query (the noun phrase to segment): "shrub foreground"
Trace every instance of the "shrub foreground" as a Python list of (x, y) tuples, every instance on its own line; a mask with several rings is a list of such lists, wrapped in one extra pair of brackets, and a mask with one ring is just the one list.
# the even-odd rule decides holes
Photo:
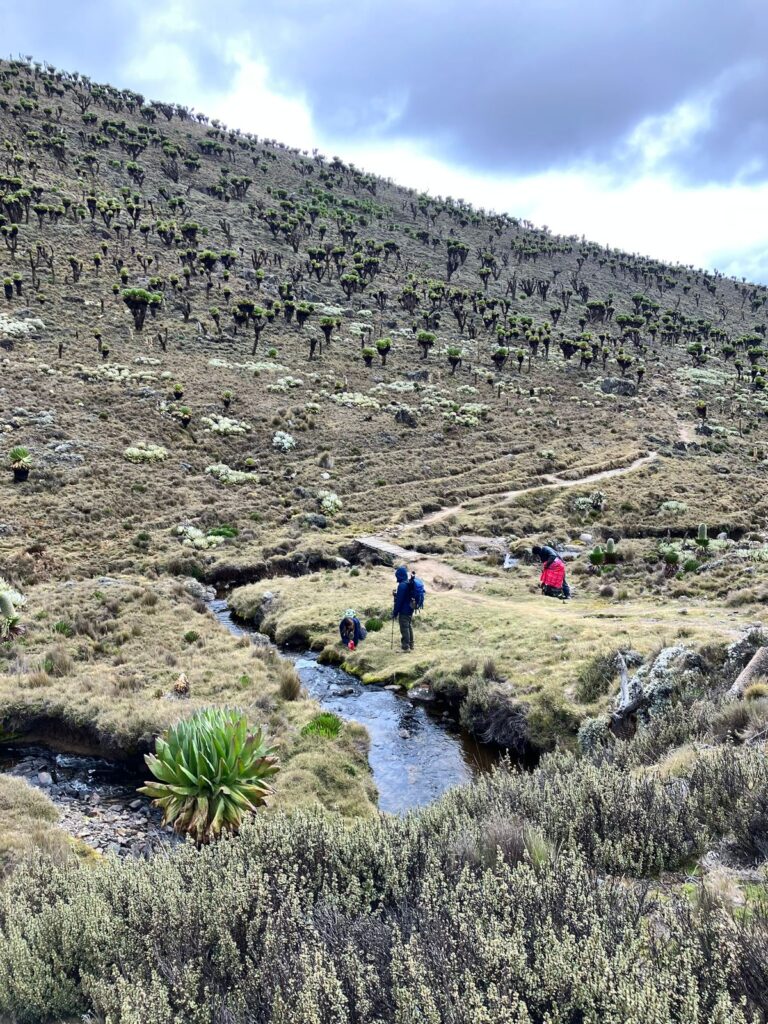
[(549, 757), (530, 775), (504, 769), (475, 785), (453, 791), (432, 807), (402, 819), (385, 817), (344, 824), (340, 819), (300, 813), (261, 817), (235, 837), (198, 851), (190, 844), (176, 854), (134, 863), (107, 861), (91, 869), (40, 861), (11, 874), (0, 891), (0, 1011), (19, 1023), (66, 1019), (83, 1013), (113, 1024), (348, 1022), (356, 1024), (478, 1023), (529, 1024), (712, 1022), (763, 1022), (768, 1004), (768, 923), (757, 909), (733, 916), (711, 899), (688, 900), (640, 878), (682, 865), (714, 839), (762, 812), (768, 790), (768, 766), (761, 750), (725, 746), (700, 758), (686, 783), (668, 782), (610, 763), (559, 755)]

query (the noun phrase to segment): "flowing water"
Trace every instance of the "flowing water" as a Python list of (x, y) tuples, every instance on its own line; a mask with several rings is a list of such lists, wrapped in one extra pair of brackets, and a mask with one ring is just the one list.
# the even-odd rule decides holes
[[(370, 735), (369, 763), (379, 795), (379, 809), (396, 814), (432, 802), (450, 787), (468, 783), (479, 774), (488, 771), (499, 759), (500, 751), (477, 742), (471, 735), (459, 728), (446, 708), (433, 700), (419, 700), (387, 687), (365, 685), (336, 666), (319, 664), (315, 653), (284, 653), (294, 664), (307, 693), (324, 708), (344, 719), (361, 723)], [(40, 745), (25, 745), (22, 741), (0, 747), (0, 773), (19, 775), (44, 789), (67, 814), (74, 815), (76, 828), (81, 824), (81, 808), (96, 804), (100, 810), (122, 809), (133, 814), (133, 824), (145, 822), (150, 813), (148, 799), (138, 799), (137, 788), (147, 775), (145, 770), (139, 775), (127, 765), (95, 757), (60, 752)], [(225, 600), (216, 599), (208, 605), (221, 624), (236, 635), (249, 635), (256, 631), (234, 620)]]
[[(307, 692), (324, 708), (344, 719), (356, 721), (365, 726), (370, 736), (369, 762), (378, 791), (380, 811), (402, 813), (414, 807), (430, 803), (451, 787), (469, 782), (478, 774), (489, 770), (499, 757), (499, 751), (479, 743), (463, 730), (458, 729), (445, 709), (432, 703), (416, 702), (400, 692), (377, 686), (363, 685), (354, 677), (335, 666), (319, 664), (316, 654), (286, 654), (293, 662)], [(236, 635), (247, 635), (253, 631), (247, 625), (235, 622), (225, 600), (214, 600), (208, 605), (220, 622)]]

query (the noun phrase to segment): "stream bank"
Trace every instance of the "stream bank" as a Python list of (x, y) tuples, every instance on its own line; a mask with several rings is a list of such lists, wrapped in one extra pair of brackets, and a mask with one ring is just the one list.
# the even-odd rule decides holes
[[(370, 735), (369, 763), (379, 795), (378, 807), (382, 812), (399, 813), (430, 803), (451, 787), (468, 783), (480, 774), (489, 771), (502, 755), (498, 748), (480, 743), (466, 731), (458, 727), (448, 706), (420, 690), (409, 696), (398, 687), (363, 684), (355, 677), (334, 665), (320, 663), (315, 652), (283, 652), (293, 662), (303, 685), (311, 698), (341, 718), (363, 724)], [(254, 628), (235, 619), (225, 599), (209, 601), (209, 607), (218, 620), (235, 635), (261, 636)]]
[(162, 827), (162, 814), (152, 807), (149, 800), (137, 793), (137, 787), (143, 784), (145, 773), (138, 775), (124, 763), (78, 754), (60, 753), (46, 747), (19, 744), (8, 744), (0, 749), (0, 773), (24, 779), (47, 795), (60, 811), (59, 826), (73, 838), (102, 853), (109, 853), (121, 857), (148, 857), (170, 842), (179, 841), (169, 828)]

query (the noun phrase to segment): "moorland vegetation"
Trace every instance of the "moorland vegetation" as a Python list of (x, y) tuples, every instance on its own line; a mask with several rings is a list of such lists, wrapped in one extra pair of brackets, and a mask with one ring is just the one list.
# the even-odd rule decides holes
[[(768, 582), (766, 287), (590, 243), (449, 198), (416, 193), (343, 162), (230, 128), (178, 104), (159, 102), (30, 60), (0, 61), (0, 357), (1, 363), (0, 732), (139, 761), (168, 729), (179, 752), (203, 715), (230, 714), (265, 732), (279, 759), (271, 808), (213, 843), (215, 811), (198, 801), (176, 809), (200, 842), (143, 863), (88, 857), (56, 827), (56, 807), (26, 783), (0, 774), (0, 1013), (15, 1021), (306, 1021), (405, 1022), (765, 1021), (768, 690), (761, 676), (734, 699), (728, 692), (739, 672), (763, 647)], [(325, 718), (276, 650), (228, 635), (210, 613), (211, 588), (226, 588), (233, 611), (279, 643), (311, 648), (365, 680), (437, 693), (475, 735), (541, 762), (530, 772), (509, 766), (402, 819), (377, 815), (363, 728)], [(359, 651), (339, 653), (337, 622), (346, 607), (379, 623), (389, 615), (393, 563), (414, 564), (429, 590), (413, 653), (393, 659), (387, 630), (372, 630)], [(529, 548), (541, 541), (565, 548), (576, 596), (567, 606), (539, 596)]]

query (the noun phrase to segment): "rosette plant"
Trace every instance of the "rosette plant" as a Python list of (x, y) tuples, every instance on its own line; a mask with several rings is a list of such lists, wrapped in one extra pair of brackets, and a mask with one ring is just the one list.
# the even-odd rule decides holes
[(32, 466), (32, 459), (29, 450), (23, 446), (16, 446), (9, 452), (9, 463), (14, 475), (14, 480), (18, 482), (23, 482), (28, 478), (30, 470)]
[(207, 843), (224, 832), (237, 833), (245, 818), (267, 802), (273, 788), (268, 780), (279, 770), (278, 761), (261, 730), (250, 731), (245, 715), (237, 709), (210, 708), (198, 711), (190, 718), (181, 721), (156, 740), (156, 752), (144, 757), (153, 777), (138, 791), (153, 799), (155, 805), (164, 811), (164, 824), (172, 824), (177, 833), (190, 835), (199, 844)]

